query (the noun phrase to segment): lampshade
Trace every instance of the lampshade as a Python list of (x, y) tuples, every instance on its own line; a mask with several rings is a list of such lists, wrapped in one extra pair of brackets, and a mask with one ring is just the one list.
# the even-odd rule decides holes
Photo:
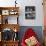
[(16, 28), (15, 27), (14, 32), (17, 32)]

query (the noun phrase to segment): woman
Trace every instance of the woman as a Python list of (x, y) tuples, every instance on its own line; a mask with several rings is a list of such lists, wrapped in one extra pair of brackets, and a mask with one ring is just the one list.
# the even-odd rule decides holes
[(36, 33), (32, 30), (34, 29), (28, 28), (30, 29), (26, 29), (28, 30), (26, 31), (21, 43), (22, 46), (41, 46), (40, 42), (38, 41)]

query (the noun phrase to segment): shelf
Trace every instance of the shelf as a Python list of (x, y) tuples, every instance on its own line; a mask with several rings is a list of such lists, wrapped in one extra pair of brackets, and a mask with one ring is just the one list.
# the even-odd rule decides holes
[(3, 15), (10, 15), (12, 11), (13, 15), (18, 15), (19, 7), (0, 7), (0, 14)]
[[(19, 12), (19, 7), (0, 7), (0, 16), (1, 16), (1, 23), (0, 24), (18, 24), (18, 17), (19, 17), (19, 13), (18, 13)], [(13, 19), (11, 19), (13, 15), (14, 17)], [(9, 16), (11, 17), (10, 19)], [(13, 23), (14, 20), (14, 23)], [(17, 17), (16, 17), (17, 16)], [(16, 19), (15, 18), (16, 18)], [(11, 22), (10, 22), (11, 21)]]
[(14, 29), (16, 29), (18, 33), (19, 29), (19, 25), (18, 24), (14, 25), (16, 24), (0, 24), (1, 28), (1, 30), (5, 29), (6, 28), (12, 29), (14, 32)]
[(18, 43), (18, 41), (13, 42), (15, 41), (10, 41), (12, 42), (8, 41), (10, 42), (5, 41), (7, 42), (2, 42), (3, 46), (18, 46), (19, 41)]
[(13, 14), (5, 15), (0, 15), (3, 16), (19, 16), (18, 13), (17, 14)]
[(12, 9), (4, 8), (1, 10), (0, 10), (2, 15), (18, 15), (18, 9), (20, 8), (14, 8), (13, 10), (11, 6), (10, 8)]
[(18, 16), (12, 15), (10, 16), (6, 15), (8, 16), (2, 16), (2, 22), (1, 20), (2, 24), (7, 24), (5, 23), (10, 24), (18, 24)]
[[(0, 22), (2, 23), (0, 24), (0, 32), (2, 33), (0, 34), (1, 36), (0, 37), (2, 38), (0, 39), (1, 40), (0, 43), (1, 43), (0, 46), (18, 46), (19, 39), (17, 39), (18, 38), (18, 32), (19, 32), (20, 27), (18, 23), (18, 17), (19, 17), (19, 7), (0, 7)], [(7, 35), (7, 38), (6, 39), (2, 39), (6, 37), (5, 35)], [(14, 24), (13, 21), (14, 21)], [(6, 31), (6, 32), (5, 32)], [(13, 32), (12, 31), (13, 31)], [(12, 33), (11, 33), (12, 32)], [(6, 33), (6, 34), (5, 33)], [(4, 34), (5, 34), (5, 35)], [(11, 39), (10, 39), (11, 38)], [(8, 40), (9, 39), (9, 40)], [(15, 40), (14, 40), (15, 39)]]
[(5, 43), (10, 43), (14, 42), (15, 44), (15, 42), (19, 42), (19, 40), (14, 40), (16, 41), (9, 40), (11, 41), (2, 41)]
[(10, 10), (8, 9), (12, 10), (10, 9), (18, 10), (20, 8), (18, 7), (0, 7), (0, 10), (8, 10), (6, 9)]

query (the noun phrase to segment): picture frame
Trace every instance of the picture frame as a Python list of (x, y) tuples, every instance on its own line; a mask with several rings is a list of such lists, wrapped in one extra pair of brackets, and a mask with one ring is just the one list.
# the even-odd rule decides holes
[(25, 6), (25, 19), (35, 19), (36, 17), (36, 13), (35, 6)]
[(10, 10), (9, 13), (11, 15), (16, 15), (18, 12), (17, 11), (13, 9), (14, 10)]
[(2, 10), (2, 15), (9, 15), (9, 10)]

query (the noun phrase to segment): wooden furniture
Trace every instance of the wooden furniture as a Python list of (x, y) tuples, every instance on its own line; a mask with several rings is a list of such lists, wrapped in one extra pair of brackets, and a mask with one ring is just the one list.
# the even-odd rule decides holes
[[(5, 32), (4, 30), (6, 30), (6, 31), (8, 30), (11, 29), (12, 31), (15, 32), (15, 33), (19, 31), (19, 23), (18, 23), (18, 18), (19, 18), (19, 7), (0, 7), (0, 32), (1, 32), (1, 38), (0, 39), (1, 39), (1, 41), (0, 41), (0, 46), (18, 46), (19, 39), (17, 40), (15, 39), (15, 40), (13, 40), (12, 39), (7, 41), (7, 40), (4, 40), (2, 36), (2, 32)], [(9, 17), (13, 17), (13, 18), (9, 18)], [(9, 19), (11, 19), (9, 20)], [(13, 21), (11, 22), (11, 21)], [(7, 34), (7, 35), (9, 35)], [(16, 19), (15, 18), (16, 18)], [(12, 20), (13, 19), (13, 20)], [(14, 22), (14, 23), (13, 22)], [(10, 31), (11, 32), (11, 31)], [(11, 36), (10, 36), (11, 37)], [(15, 36), (14, 36), (15, 37)], [(2, 40), (3, 39), (3, 40)]]
[(2, 46), (2, 42), (0, 42), (0, 46)]
[(18, 25), (18, 21), (19, 13), (18, 15), (19, 7), (0, 7), (0, 14), (1, 20), (1, 24), (6, 24), (7, 23), (8, 25), (8, 16), (11, 16), (14, 17), (12, 16), (16, 17), (17, 15), (17, 23)]
[(3, 46), (18, 46), (18, 41), (5, 41), (4, 43), (3, 41)]

